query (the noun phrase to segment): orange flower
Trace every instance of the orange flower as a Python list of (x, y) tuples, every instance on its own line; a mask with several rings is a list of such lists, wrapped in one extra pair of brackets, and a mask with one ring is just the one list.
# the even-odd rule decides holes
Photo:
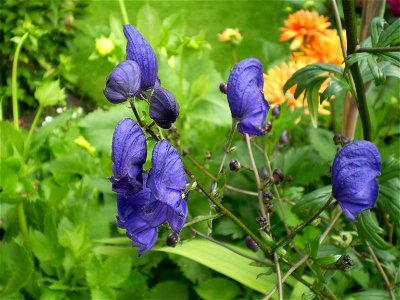
[(284, 21), (285, 27), (280, 29), (282, 33), (279, 41), (287, 41), (293, 39), (290, 45), (290, 50), (295, 50), (299, 48), (303, 45), (305, 39), (308, 41), (319, 35), (324, 34), (326, 30), (331, 24), (325, 16), (321, 16), (315, 11), (311, 11), (301, 10), (289, 15), (287, 19)]

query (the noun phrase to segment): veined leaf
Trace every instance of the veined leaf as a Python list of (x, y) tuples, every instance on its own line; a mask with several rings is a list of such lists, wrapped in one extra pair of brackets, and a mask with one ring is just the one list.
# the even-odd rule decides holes
[(371, 31), (371, 40), (372, 46), (377, 46), (379, 40), (382, 33), (384, 29), (385, 21), (383, 18), (375, 17), (371, 22), (370, 33)]
[(400, 19), (398, 19), (391, 24), (379, 35), (379, 39), (376, 44), (376, 47), (384, 47), (389, 45), (400, 38)]
[(381, 85), (385, 82), (386, 78), (386, 77), (383, 73), (380, 67), (376, 61), (372, 56), (368, 56), (367, 58), (367, 62), (372, 75), (373, 75), (376, 87), (377, 86)]
[(400, 191), (400, 180), (397, 178), (393, 178), (392, 180), (385, 182), (385, 184), (380, 185), (379, 195), (378, 202), (380, 204), (384, 207), (384, 211), (389, 214), (392, 219), (396, 225), (400, 227), (400, 203), (399, 199)]
[(376, 219), (373, 215), (370, 210), (365, 210), (358, 216), (356, 224), (358, 229), (358, 232), (362, 238), (369, 242), (376, 247), (380, 249), (389, 249), (390, 245), (379, 235), (385, 232), (378, 224)]

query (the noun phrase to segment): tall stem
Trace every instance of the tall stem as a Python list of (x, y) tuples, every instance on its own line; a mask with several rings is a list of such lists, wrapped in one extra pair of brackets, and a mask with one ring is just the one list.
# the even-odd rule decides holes
[(12, 99), (13, 115), (14, 127), (19, 130), (19, 111), (18, 107), (17, 88), (18, 85), (17, 80), (17, 68), (20, 51), (24, 42), (30, 33), (26, 32), (22, 37), (19, 42), (16, 49), (14, 56), (12, 70)]
[[(365, 140), (371, 140), (371, 125), (365, 92), (365, 89), (358, 63), (355, 63), (350, 67), (350, 71), (353, 77), (355, 85), (357, 96), (357, 102), (362, 124), (364, 137)], [(344, 20), (347, 32), (347, 54), (349, 55), (355, 53), (358, 43), (354, 2), (353, 0), (343, 0), (342, 3), (343, 6)]]
[(24, 147), (23, 158), (23, 162), (25, 162), (26, 161), (28, 157), (30, 144), (34, 129), (35, 129), (39, 119), (41, 115), (43, 110), (43, 106), (40, 104), (30, 128), (26, 141)]
[(123, 20), (125, 24), (130, 24), (129, 19), (125, 5), (124, 0), (119, 0), (119, 4), (123, 19)]

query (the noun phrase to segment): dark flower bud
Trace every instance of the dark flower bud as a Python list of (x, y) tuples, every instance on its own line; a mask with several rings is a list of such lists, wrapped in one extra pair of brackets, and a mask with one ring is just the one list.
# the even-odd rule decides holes
[(166, 243), (169, 247), (175, 247), (179, 241), (179, 237), (177, 233), (173, 232), (171, 233), (167, 236)]
[(269, 133), (272, 129), (272, 123), (268, 121), (266, 123), (265, 121), (262, 127), (263, 132), (265, 133)]
[(271, 213), (273, 211), (274, 205), (275, 204), (270, 203), (267, 205), (267, 209), (268, 213)]
[(103, 92), (105, 96), (110, 102), (115, 104), (125, 102), (129, 97), (134, 97), (140, 88), (141, 77), (139, 65), (133, 61), (123, 61), (115, 67), (113, 71), (109, 75), (106, 80), (106, 87)]
[(279, 144), (281, 145), (285, 145), (289, 143), (289, 132), (286, 130), (285, 129), (279, 138)]
[(245, 241), (247, 247), (253, 251), (256, 252), (259, 248), (257, 244), (255, 242), (250, 236), (246, 236)]
[(263, 200), (264, 204), (266, 204), (270, 202), (273, 198), (274, 197), (271, 191), (267, 191), (263, 193)]
[(279, 118), (280, 114), (280, 105), (278, 104), (276, 105), (272, 108), (272, 116), (277, 119)]
[(267, 170), (266, 166), (263, 166), (261, 170), (261, 171), (260, 175), (262, 180), (266, 181), (269, 180), (269, 174)]
[(349, 255), (345, 254), (347, 255), (345, 255), (338, 259), (336, 263), (335, 262), (335, 267), (342, 270), (348, 270), (349, 268), (350, 267), (354, 265), (354, 263)]
[(172, 93), (167, 90), (163, 88), (154, 89), (150, 102), (149, 114), (156, 124), (162, 128), (167, 129), (171, 127), (172, 123), (174, 123), (179, 114), (179, 110), (180, 108), (178, 103)]
[(277, 184), (283, 181), (284, 177), (284, 176), (281, 170), (279, 169), (275, 169), (273, 172), (273, 180), (275, 184)]
[(341, 140), (341, 135), (336, 134), (335, 136), (334, 134), (333, 141), (335, 145), (339, 145), (340, 144), (342, 139)]
[(222, 83), (219, 85), (219, 89), (221, 93), (226, 94), (227, 92), (227, 85), (226, 83)]
[(239, 171), (241, 167), (241, 164), (236, 160), (234, 159), (230, 161), (229, 166), (230, 170), (235, 171)]

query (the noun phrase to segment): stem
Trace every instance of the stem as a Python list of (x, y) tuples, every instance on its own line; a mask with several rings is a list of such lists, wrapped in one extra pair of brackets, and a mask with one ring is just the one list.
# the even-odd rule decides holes
[(256, 181), (257, 188), (258, 192), (258, 201), (260, 213), (262, 217), (266, 219), (268, 223), (268, 227), (270, 227), (270, 223), (269, 216), (267, 218), (267, 215), (265, 211), (263, 200), (263, 193), (261, 184), (259, 176), (257, 169), (252, 151), (251, 146), (250, 138), (248, 134), (245, 134), (245, 138), (251, 164), (254, 174)]
[(397, 47), (385, 47), (367, 48), (357, 48), (356, 51), (357, 53), (362, 52), (372, 53), (389, 52), (399, 52), (400, 50), (400, 46), (395, 46)]
[(210, 219), (215, 219), (222, 216), (224, 214), (222, 212), (209, 216), (200, 216), (195, 218), (188, 222), (183, 225), (183, 228), (188, 227), (200, 222), (209, 220)]
[(282, 279), (280, 267), (279, 262), (279, 257), (276, 252), (275, 254), (274, 252), (274, 258), (277, 274), (277, 280), (278, 282), (277, 287), (278, 285), (278, 290), (279, 300), (283, 300), (283, 294), (282, 283)]
[(23, 162), (25, 162), (28, 157), (29, 151), (29, 149), (33, 132), (36, 127), (36, 126), (41, 115), (43, 110), (43, 106), (40, 104), (33, 121), (30, 128), (26, 141), (24, 147), (23, 158)]
[(218, 181), (219, 176), (222, 171), (226, 157), (229, 152), (232, 142), (233, 138), (236, 128), (238, 121), (232, 119), (232, 124), (231, 129), (229, 134), (228, 139), (224, 147), (224, 152), (217, 175), (215, 181)]
[(366, 244), (369, 251), (382, 277), (385, 283), (388, 290), (389, 294), (391, 300), (395, 300), (395, 296), (394, 293), (393, 288), (390, 283), (386, 274), (381, 265), (374, 252), (369, 243), (368, 241)]
[(141, 127), (152, 136), (155, 140), (155, 141), (159, 141), (161, 139), (156, 134), (151, 128), (151, 127), (144, 124), (139, 115), (137, 111), (134, 103), (134, 99), (129, 99), (130, 104), (133, 112), (140, 126)]
[[(350, 67), (350, 71), (353, 77), (355, 85), (357, 96), (357, 102), (362, 124), (364, 137), (365, 140), (371, 140), (371, 125), (367, 103), (364, 85), (361, 74), (357, 63), (355, 63)], [(343, 0), (342, 3), (343, 7), (344, 19), (347, 32), (347, 54), (349, 55), (355, 53), (358, 43), (356, 25), (356, 19), (354, 5), (354, 0)]]
[(317, 219), (322, 212), (330, 205), (334, 198), (331, 195), (330, 197), (326, 203), (318, 210), (314, 216), (309, 219), (304, 223), (299, 226), (289, 234), (277, 244), (274, 248), (275, 249), (281, 246), (285, 245), (291, 241), (299, 232), (311, 223), (316, 219)]
[(30, 253), (30, 244), (29, 239), (28, 228), (24, 211), (23, 202), (20, 202), (17, 206), (17, 212), (18, 220), (21, 232), (24, 238), (25, 244)]
[(238, 62), (238, 58), (237, 51), (235, 46), (232, 46), (232, 55), (234, 64), (236, 64)]
[(14, 127), (19, 130), (19, 112), (18, 107), (17, 88), (18, 84), (17, 79), (17, 68), (20, 51), (24, 42), (30, 33), (26, 32), (19, 41), (14, 56), (12, 68), (12, 99), (13, 115)]
[(119, 4), (123, 19), (125, 24), (130, 24), (128, 16), (125, 5), (124, 0), (119, 0)]
[(193, 233), (202, 237), (225, 248), (241, 256), (249, 259), (267, 266), (273, 267), (274, 266), (273, 264), (257, 258), (250, 256), (240, 252), (233, 248), (229, 246), (224, 243), (214, 239), (213, 238), (202, 233), (192, 228), (191, 229)]
[(336, 1), (337, 0), (333, 0), (331, 1), (335, 18), (337, 29), (341, 46), (341, 48), (344, 59), (347, 57), (345, 41), (344, 43), (343, 31), (340, 16)]

